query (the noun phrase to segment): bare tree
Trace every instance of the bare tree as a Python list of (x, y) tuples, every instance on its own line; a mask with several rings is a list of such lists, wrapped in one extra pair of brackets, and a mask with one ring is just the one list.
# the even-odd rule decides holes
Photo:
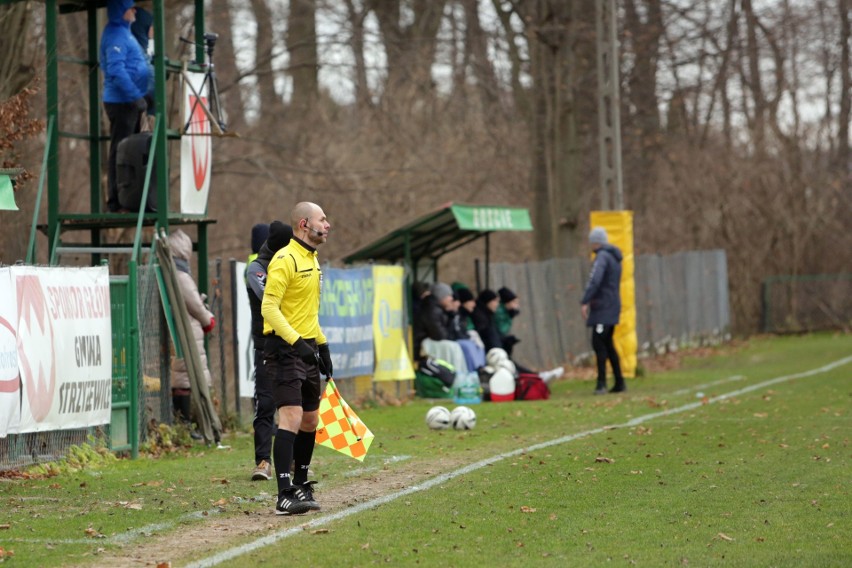
[(0, 6), (0, 98), (0, 102), (22, 91), (25, 86), (31, 82), (36, 73), (35, 64), (35, 52), (30, 33), (30, 12), (33, 6), (29, 3), (23, 2), (14, 4)]
[(289, 73), (293, 81), (293, 92), (290, 105), (292, 110), (299, 114), (309, 111), (319, 99), (318, 66), (316, 22), (316, 6), (314, 0), (291, 0), (286, 37), (286, 44), (290, 57)]

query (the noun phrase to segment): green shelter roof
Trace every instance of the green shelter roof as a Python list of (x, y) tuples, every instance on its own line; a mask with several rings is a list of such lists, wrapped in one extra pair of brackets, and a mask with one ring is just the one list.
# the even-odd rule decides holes
[(434, 259), (496, 231), (533, 231), (528, 209), (522, 208), (505, 207), (489, 205), (477, 205), (455, 204), (451, 202), (394, 230), (344, 257), (344, 262), (351, 263), (359, 261), (382, 260), (393, 262), (401, 260), (410, 260), (414, 262), (424, 258)]

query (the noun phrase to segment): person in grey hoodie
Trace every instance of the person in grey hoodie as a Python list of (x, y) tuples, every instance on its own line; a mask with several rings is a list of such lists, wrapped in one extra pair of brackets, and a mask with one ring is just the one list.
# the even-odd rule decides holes
[(597, 382), (594, 394), (606, 394), (606, 364), (609, 360), (615, 377), (615, 384), (609, 392), (626, 392), (626, 385), (621, 371), (619, 357), (613, 342), (614, 327), (619, 323), (621, 307), (620, 290), (622, 252), (618, 248), (608, 243), (608, 236), (604, 228), (594, 227), (589, 234), (589, 243), (595, 254), (595, 259), (591, 268), (589, 279), (581, 303), (581, 311), (588, 327), (592, 328), (592, 347), (596, 355), (597, 363)]

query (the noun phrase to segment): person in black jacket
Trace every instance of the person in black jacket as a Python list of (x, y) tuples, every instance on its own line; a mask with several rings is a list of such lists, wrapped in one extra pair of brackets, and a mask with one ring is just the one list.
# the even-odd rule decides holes
[(414, 316), (413, 328), (414, 350), (415, 355), (419, 357), (423, 340), (427, 338), (437, 341), (455, 339), (450, 333), (450, 312), (454, 302), (452, 289), (446, 284), (439, 281), (431, 285), (429, 293), (422, 296), (418, 309)]
[(619, 323), (621, 306), (620, 289), (622, 253), (618, 248), (608, 243), (608, 236), (604, 228), (596, 227), (591, 230), (589, 238), (590, 245), (596, 256), (591, 269), (589, 279), (581, 303), (581, 313), (588, 327), (592, 328), (592, 347), (595, 352), (597, 361), (597, 382), (594, 394), (606, 394), (606, 364), (608, 359), (615, 375), (615, 384), (609, 392), (626, 392), (626, 386), (620, 367), (620, 360), (613, 342), (614, 327)]
[[(246, 269), (246, 283), (251, 311), (251, 328), (254, 347), (255, 381), (255, 414), (253, 423), (254, 431), (255, 465), (251, 480), (268, 480), (272, 478), (271, 465), (271, 448), (274, 429), (274, 416), (276, 409), (271, 382), (264, 371), (264, 347), (263, 318), (261, 312), (261, 305), (266, 282), (267, 268), (275, 253), (289, 243), (293, 235), (292, 227), (279, 221), (273, 221), (268, 227), (268, 236), (259, 249), (255, 258)], [(257, 232), (254, 227), (252, 233), (254, 243)]]
[(502, 341), (495, 322), (495, 313), (499, 304), (499, 296), (492, 290), (488, 289), (484, 289), (478, 295), (472, 317), (474, 328), (479, 335), (484, 345), (484, 349), (487, 354), (492, 348), (498, 347), (502, 348)]

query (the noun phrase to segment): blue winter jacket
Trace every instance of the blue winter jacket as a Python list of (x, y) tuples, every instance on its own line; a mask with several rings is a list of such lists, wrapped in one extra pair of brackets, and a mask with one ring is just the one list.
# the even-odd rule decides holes
[(135, 4), (133, 0), (108, 0), (107, 6), (108, 22), (103, 31), (100, 48), (100, 63), (104, 76), (103, 100), (107, 103), (129, 103), (143, 97), (147, 91), (149, 71), (148, 61), (139, 44), (130, 31), (130, 23), (123, 19), (124, 13)]
[(622, 253), (617, 247), (609, 244), (604, 244), (597, 250), (596, 257), (592, 266), (588, 282), (581, 303), (589, 305), (589, 313), (586, 326), (592, 327), (598, 324), (609, 325), (618, 325), (620, 316), (621, 303), (619, 290), (620, 286)]

